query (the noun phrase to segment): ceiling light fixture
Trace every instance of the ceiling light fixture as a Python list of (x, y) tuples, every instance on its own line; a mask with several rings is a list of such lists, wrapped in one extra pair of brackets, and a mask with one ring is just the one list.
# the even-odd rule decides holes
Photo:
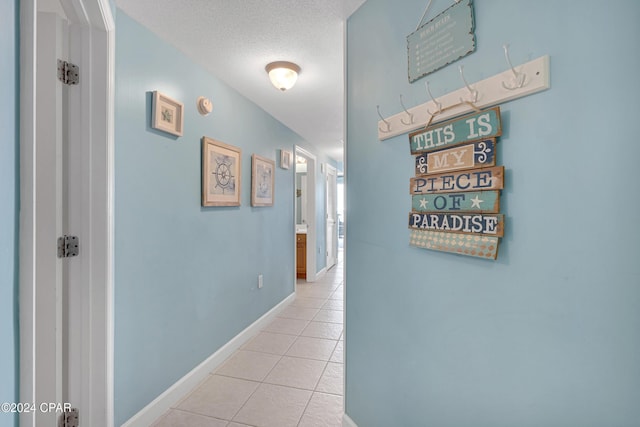
[(281, 91), (285, 91), (293, 87), (297, 79), (298, 73), (300, 73), (301, 69), (297, 64), (285, 61), (277, 61), (269, 64), (265, 67), (271, 81), (274, 86)]

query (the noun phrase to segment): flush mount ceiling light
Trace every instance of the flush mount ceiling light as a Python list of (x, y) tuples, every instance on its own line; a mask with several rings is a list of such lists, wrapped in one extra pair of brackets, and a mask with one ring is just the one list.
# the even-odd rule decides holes
[(298, 73), (300, 73), (300, 67), (296, 64), (285, 61), (277, 61), (269, 64), (265, 67), (272, 83), (276, 88), (282, 91), (285, 91), (293, 87), (297, 79)]

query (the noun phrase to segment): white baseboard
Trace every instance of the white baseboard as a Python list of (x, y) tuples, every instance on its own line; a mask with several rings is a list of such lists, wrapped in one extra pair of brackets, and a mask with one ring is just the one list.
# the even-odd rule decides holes
[(324, 276), (327, 272), (327, 268), (325, 266), (324, 268), (317, 272), (315, 277), (315, 281), (317, 281)]
[(346, 414), (343, 414), (343, 421), (342, 426), (345, 427), (358, 427), (356, 423)]
[(247, 342), (269, 323), (289, 304), (296, 298), (294, 292), (233, 338), (208, 358), (179, 380), (135, 415), (122, 425), (122, 427), (147, 427), (155, 421), (196, 387), (213, 371), (239, 348)]

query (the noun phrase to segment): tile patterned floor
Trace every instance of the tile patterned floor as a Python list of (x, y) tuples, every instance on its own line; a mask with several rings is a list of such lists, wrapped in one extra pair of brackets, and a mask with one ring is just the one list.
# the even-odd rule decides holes
[(152, 427), (342, 427), (344, 366), (343, 361), (343, 263), (340, 255), (338, 264), (318, 281), (312, 284), (298, 280), (296, 299), (272, 322), (228, 359), (197, 388), (154, 423)]

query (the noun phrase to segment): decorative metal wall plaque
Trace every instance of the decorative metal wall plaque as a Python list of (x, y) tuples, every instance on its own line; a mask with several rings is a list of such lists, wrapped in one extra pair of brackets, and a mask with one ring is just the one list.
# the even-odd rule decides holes
[(407, 36), (408, 56), (408, 78), (411, 83), (475, 51), (476, 47), (474, 18), (472, 0), (463, 0), (456, 3), (420, 27), (414, 32)]

